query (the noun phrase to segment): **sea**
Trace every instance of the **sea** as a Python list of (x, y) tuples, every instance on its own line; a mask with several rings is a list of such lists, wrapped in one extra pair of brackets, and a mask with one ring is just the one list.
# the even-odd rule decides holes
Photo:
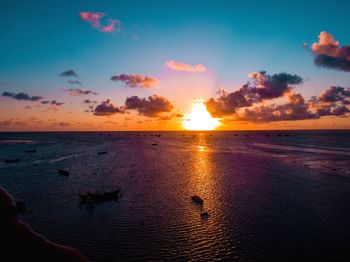
[[(26, 202), (27, 211), (18, 217), (34, 230), (52, 242), (78, 249), (92, 261), (350, 261), (350, 131), (284, 131), (132, 132), (72, 132), (0, 133), (0, 186), (6, 189), (14, 199)], [(121, 188), (119, 200), (96, 204), (93, 209), (80, 204), (79, 193), (112, 191)], [(195, 194), (205, 200), (202, 206), (190, 199)], [(69, 171), (69, 176), (58, 175), (58, 169)], [(4, 160), (15, 160), (19, 162), (8, 163)]]

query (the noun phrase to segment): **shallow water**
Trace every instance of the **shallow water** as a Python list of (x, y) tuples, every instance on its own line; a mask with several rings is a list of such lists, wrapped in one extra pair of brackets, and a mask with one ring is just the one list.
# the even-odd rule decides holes
[[(348, 261), (350, 241), (350, 132), (343, 131), (331, 132), (324, 131), (308, 132), (133, 132), (75, 133), (0, 133), (0, 185), (9, 191), (15, 199), (25, 200), (30, 211), (20, 217), (35, 230), (54, 242), (79, 248), (91, 261), (159, 260), (196, 261), (228, 260), (233, 261), (294, 261), (302, 259), (313, 261)], [(123, 196), (116, 202), (100, 204), (92, 211), (79, 207), (78, 193), (99, 190), (109, 191), (121, 186)], [(203, 208), (190, 201), (195, 193), (204, 199)], [(56, 173), (58, 168), (71, 171), (69, 177), (60, 176)], [(3, 160), (20, 158), (20, 163), (5, 164)], [(199, 214), (206, 210), (209, 215), (208, 219), (202, 219)], [(25, 150), (37, 149), (37, 153), (26, 154)], [(102, 151), (108, 151), (107, 155), (96, 155)]]

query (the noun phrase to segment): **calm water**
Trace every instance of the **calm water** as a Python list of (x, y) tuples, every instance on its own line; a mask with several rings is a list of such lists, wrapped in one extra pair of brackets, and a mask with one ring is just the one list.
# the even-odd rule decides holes
[[(0, 133), (0, 185), (9, 191), (16, 200), (25, 200), (30, 211), (20, 217), (36, 231), (54, 242), (79, 248), (91, 261), (118, 261), (135, 260), (158, 261), (299, 261), (304, 258), (310, 261), (350, 261), (350, 132), (302, 131), (296, 132), (126, 132), (90, 133)], [(99, 190), (112, 190), (120, 186), (123, 194), (118, 202), (100, 204), (92, 211), (79, 207), (78, 193)], [(192, 203), (190, 197), (196, 193), (204, 199), (203, 209)], [(57, 175), (57, 168), (69, 170), (71, 175), (67, 177)], [(3, 160), (19, 158), (19, 163), (5, 164)], [(200, 217), (202, 210), (210, 214), (207, 220)], [(37, 149), (37, 153), (25, 154), (25, 150)], [(108, 151), (107, 155), (96, 155), (101, 151)]]

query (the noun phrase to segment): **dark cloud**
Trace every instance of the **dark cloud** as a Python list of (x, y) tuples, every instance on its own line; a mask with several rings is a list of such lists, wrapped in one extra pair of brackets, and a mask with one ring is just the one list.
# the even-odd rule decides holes
[(104, 101), (95, 108), (94, 113), (95, 115), (100, 116), (112, 115), (117, 113), (121, 113), (121, 114), (125, 113), (125, 111), (122, 107), (118, 107), (113, 104), (110, 100), (111, 99), (108, 99)]
[(350, 46), (344, 46), (340, 47), (339, 42), (335, 40), (331, 34), (326, 32), (321, 32), (319, 36), (319, 43), (313, 43), (311, 47), (312, 52), (315, 54), (315, 64), (324, 67), (350, 72)]
[(348, 107), (350, 96), (350, 88), (346, 89), (342, 87), (330, 87), (317, 97), (312, 97), (309, 101), (305, 101), (301, 94), (288, 93), (288, 103), (280, 105), (273, 104), (266, 106), (256, 106), (252, 108), (246, 108), (235, 115), (237, 120), (257, 122), (286, 121), (316, 119), (327, 116), (333, 116), (342, 117), (349, 113), (350, 111)]
[(43, 98), (42, 96), (29, 96), (28, 94), (24, 93), (21, 92), (16, 94), (17, 93), (8, 92), (6, 91), (2, 93), (2, 96), (9, 97), (10, 97), (17, 100), (33, 101), (37, 101)]
[(76, 80), (68, 80), (68, 84), (69, 83), (73, 85), (75, 84), (82, 85), (82, 83), (80, 81)]
[(140, 74), (128, 74), (130, 75), (124, 74), (119, 74), (121, 75), (116, 75), (111, 77), (111, 80), (114, 81), (119, 81), (124, 82), (126, 87), (137, 88), (148, 88), (153, 87), (157, 85), (158, 81), (156, 78), (142, 75)]
[(95, 104), (98, 102), (95, 100), (85, 99), (83, 103), (88, 104)]
[(57, 102), (56, 100), (52, 100), (50, 103), (50, 105), (60, 106), (64, 104), (64, 102)]
[(140, 98), (137, 96), (127, 97), (126, 101), (125, 102), (125, 107), (126, 109), (137, 110), (140, 115), (143, 115), (151, 117), (156, 117), (160, 115), (162, 113), (170, 112), (172, 111), (174, 107), (170, 101), (163, 97), (155, 95), (151, 96), (147, 97), (149, 98)]
[(219, 96), (217, 99), (211, 98), (206, 102), (207, 109), (212, 115), (217, 116), (229, 115), (235, 113), (237, 109), (251, 106), (256, 103), (266, 100), (277, 98), (285, 95), (290, 92), (292, 88), (290, 85), (302, 84), (302, 78), (297, 75), (293, 75), (286, 73), (281, 73), (272, 75), (268, 75), (264, 70), (260, 72), (252, 73), (247, 76), (253, 79), (239, 89), (231, 93), (227, 91), (222, 90), (218, 92)]
[(70, 95), (74, 96), (89, 95), (89, 94), (98, 95), (98, 93), (91, 90), (85, 90), (78, 88), (61, 88), (62, 91), (65, 91), (70, 93)]
[(316, 114), (311, 112), (308, 105), (305, 101), (301, 94), (290, 94), (288, 97), (288, 103), (282, 105), (278, 105), (274, 104), (266, 106), (257, 106), (252, 108), (248, 108), (244, 109), (242, 113), (238, 114), (237, 118), (239, 120), (255, 122), (261, 122), (284, 121), (300, 120), (309, 119), (315, 119), (320, 117)]
[(74, 70), (70, 69), (70, 70), (65, 71), (61, 73), (60, 72), (60, 76), (71, 77), (78, 77), (78, 76)]
[(44, 100), (39, 103), (44, 104), (48, 104), (56, 106), (60, 106), (64, 104), (64, 102), (58, 102), (55, 100), (49, 101), (51, 100)]

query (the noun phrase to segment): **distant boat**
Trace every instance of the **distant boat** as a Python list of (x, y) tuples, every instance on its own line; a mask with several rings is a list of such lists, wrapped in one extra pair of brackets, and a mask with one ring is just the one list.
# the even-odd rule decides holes
[(69, 176), (70, 173), (68, 173), (70, 172), (65, 170), (59, 169), (58, 170), (58, 174), (60, 175)]
[(195, 195), (191, 197), (192, 201), (198, 204), (203, 204), (204, 200), (203, 199), (196, 195)]
[(152, 143), (152, 146), (157, 146), (159, 144), (155, 143)]
[(38, 151), (36, 150), (25, 150), (26, 155), (28, 153), (36, 153)]
[(81, 198), (80, 204), (87, 204), (91, 202), (96, 203), (100, 203), (108, 201), (114, 201), (119, 199), (120, 195), (121, 188), (118, 188), (117, 190), (109, 192), (105, 192), (101, 193), (100, 192), (92, 193), (88, 192), (87, 194), (79, 194), (80, 200)]
[(99, 152), (96, 154), (101, 155), (107, 154), (107, 151), (102, 151), (104, 152)]
[(207, 218), (209, 216), (208, 212), (203, 212), (199, 215), (203, 218)]
[(18, 163), (19, 161), (18, 157), (17, 159), (11, 159), (5, 160), (5, 163)]

